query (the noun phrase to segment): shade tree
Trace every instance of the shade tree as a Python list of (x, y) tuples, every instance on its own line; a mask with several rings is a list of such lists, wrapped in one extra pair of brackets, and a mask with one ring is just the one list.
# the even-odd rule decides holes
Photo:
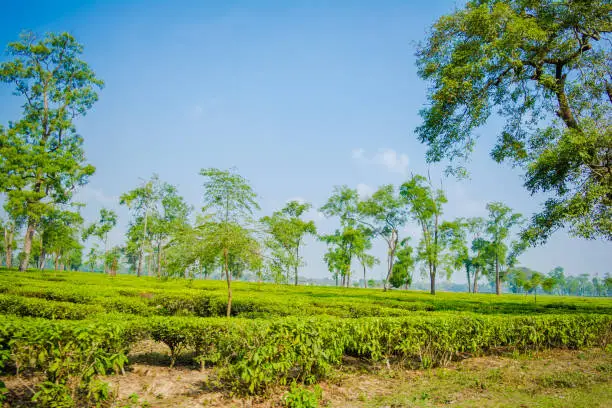
[(24, 33), (18, 41), (8, 43), (8, 59), (0, 64), (0, 81), (12, 87), (14, 95), (20, 97), (22, 102), (20, 117), (9, 123), (8, 128), (0, 132), (0, 173), (4, 175), (0, 180), (0, 192), (5, 193), (5, 208), (12, 218), (23, 218), (25, 222), (25, 235), (20, 257), (20, 270), (25, 270), (29, 263), (33, 239), (42, 217), (54, 206), (69, 203), (77, 187), (84, 185), (95, 170), (92, 165), (87, 164), (83, 149), (83, 137), (76, 132), (75, 119), (84, 116), (97, 100), (96, 90), (102, 86), (102, 82), (81, 58), (83, 47), (68, 33), (52, 33), (39, 37), (32, 33)]

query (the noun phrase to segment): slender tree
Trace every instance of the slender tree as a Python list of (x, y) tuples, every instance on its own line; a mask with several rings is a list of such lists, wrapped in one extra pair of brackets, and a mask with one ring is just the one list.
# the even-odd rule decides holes
[[(490, 249), (493, 257), (495, 272), (495, 287), (497, 296), (501, 294), (501, 277), (500, 272), (502, 267), (506, 265), (511, 265), (516, 258), (512, 254), (516, 251), (509, 252), (508, 240), (512, 228), (521, 224), (523, 219), (521, 214), (512, 212), (510, 208), (500, 202), (487, 203), (487, 209), (489, 213), (486, 230), (489, 236)], [(508, 254), (511, 257), (506, 261)]]
[(411, 216), (419, 225), (421, 229), (422, 235), (419, 245), (419, 252), (418, 257), (426, 263), (430, 279), (430, 293), (435, 296), (436, 282), (436, 277), (440, 266), (443, 261), (442, 256), (444, 252), (446, 241), (444, 240), (440, 230), (442, 222), (441, 217), (443, 212), (442, 206), (447, 200), (442, 190), (433, 190), (424, 177), (419, 175), (414, 175), (410, 180), (402, 185), (400, 189), (401, 196), (408, 202)]
[(125, 205), (133, 211), (134, 219), (130, 224), (127, 234), (128, 239), (128, 243), (126, 247), (128, 254), (133, 254), (137, 252), (137, 260), (136, 273), (139, 278), (142, 272), (143, 261), (147, 244), (150, 240), (148, 228), (149, 215), (151, 211), (156, 211), (155, 205), (156, 205), (160, 195), (159, 188), (160, 181), (158, 176), (154, 174), (151, 179), (145, 182), (138, 187), (123, 194), (120, 198), (120, 204)]
[(306, 221), (301, 218), (312, 206), (308, 203), (301, 203), (297, 201), (291, 201), (286, 204), (284, 208), (275, 212), (270, 216), (263, 217), (261, 221), (266, 227), (271, 239), (267, 241), (276, 259), (275, 264), (286, 270), (289, 276), (289, 270), (293, 270), (294, 284), (298, 285), (298, 268), (303, 264), (303, 260), (300, 254), (300, 249), (303, 245), (304, 238), (308, 235), (316, 235), (316, 227), (313, 221)]
[(384, 239), (387, 245), (387, 272), (384, 283), (384, 289), (387, 290), (390, 277), (392, 273), (399, 241), (399, 230), (406, 222), (408, 218), (406, 206), (406, 202), (401, 196), (396, 193), (395, 188), (391, 185), (383, 185), (367, 199), (358, 204), (359, 216), (359, 221), (367, 225), (373, 234), (379, 236)]
[(54, 205), (69, 202), (75, 188), (88, 182), (88, 177), (94, 173), (94, 167), (86, 163), (82, 145), (84, 140), (76, 131), (74, 120), (87, 112), (97, 100), (96, 88), (100, 88), (103, 83), (80, 57), (84, 49), (69, 33), (49, 34), (42, 38), (27, 32), (19, 40), (8, 45), (9, 60), (0, 64), (0, 81), (14, 86), (14, 94), (23, 99), (21, 118), (9, 124), (9, 129), (0, 133), (0, 173), (4, 175), (0, 180), (0, 191), (7, 193), (5, 207), (12, 216), (25, 218), (26, 228), (19, 270), (25, 270), (29, 262), (33, 238), (42, 216)]
[(83, 239), (86, 240), (91, 236), (95, 236), (103, 243), (104, 249), (103, 255), (104, 263), (104, 272), (107, 273), (108, 269), (107, 254), (108, 256), (108, 233), (117, 225), (117, 215), (114, 211), (103, 208), (100, 211), (99, 220), (96, 222), (89, 225), (83, 232)]
[(214, 237), (218, 247), (222, 253), (224, 273), (226, 278), (228, 291), (227, 318), (231, 316), (232, 297), (231, 282), (232, 278), (229, 266), (230, 255), (235, 255), (255, 250), (253, 240), (245, 226), (251, 223), (254, 210), (259, 210), (259, 206), (256, 200), (257, 196), (246, 179), (232, 171), (221, 170), (213, 168), (201, 169), (200, 173), (206, 180), (204, 184), (204, 204), (203, 211), (210, 215), (212, 222), (205, 224), (208, 230), (207, 236)]

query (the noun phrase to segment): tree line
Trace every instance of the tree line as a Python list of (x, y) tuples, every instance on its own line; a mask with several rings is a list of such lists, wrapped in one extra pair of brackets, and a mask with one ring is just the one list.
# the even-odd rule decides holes
[[(95, 223), (85, 226), (73, 193), (88, 182), (96, 169), (86, 161), (82, 136), (76, 131), (75, 120), (87, 114), (97, 100), (104, 83), (81, 57), (83, 48), (70, 33), (51, 33), (41, 37), (29, 32), (7, 46), (8, 60), (0, 64), (0, 81), (10, 85), (22, 102), (20, 117), (0, 127), (0, 186), (6, 218), (3, 222), (2, 254), (9, 268), (15, 258), (21, 271), (31, 267), (44, 268), (49, 261), (57, 270), (101, 263), (106, 273), (115, 274), (122, 259), (139, 275), (145, 269), (159, 275), (206, 276), (220, 268), (231, 290), (231, 278), (249, 270), (278, 282), (297, 281), (304, 238), (311, 234), (329, 245), (324, 260), (338, 285), (350, 286), (354, 262), (365, 272), (380, 260), (369, 253), (376, 238), (387, 244), (385, 288), (409, 286), (417, 266), (430, 278), (430, 292), (435, 293), (436, 278), (463, 269), (471, 292), (478, 292), (478, 282), (483, 276), (494, 282), (498, 295), (504, 280), (523, 290), (549, 284), (553, 278), (516, 270), (517, 259), (527, 246), (544, 243), (553, 232), (563, 227), (576, 237), (610, 240), (612, 228), (612, 133), (610, 125), (612, 101), (609, 36), (612, 20), (607, 2), (489, 1), (477, 0), (439, 19), (417, 50), (418, 75), (430, 84), (421, 124), (416, 130), (418, 138), (429, 147), (427, 162), (450, 160), (448, 172), (460, 176), (466, 173), (461, 160), (468, 158), (476, 142), (474, 133), (496, 110), (505, 124), (490, 155), (498, 162), (507, 161), (524, 170), (525, 188), (531, 193), (548, 194), (541, 211), (527, 220), (502, 203), (488, 203), (488, 218), (444, 219), (445, 194), (424, 177), (416, 174), (400, 186), (384, 186), (362, 201), (354, 189), (338, 186), (320, 210), (324, 215), (338, 220), (340, 226), (332, 234), (316, 235), (316, 226), (303, 218), (311, 204), (293, 202), (269, 216), (256, 221), (253, 216), (259, 209), (256, 196), (246, 179), (232, 171), (204, 168), (204, 209), (190, 222), (191, 207), (176, 193), (176, 188), (155, 177), (120, 198), (133, 214), (123, 247), (109, 247), (108, 235), (117, 222), (117, 214), (104, 209)], [(400, 233), (408, 221), (418, 224), (421, 236), (416, 243)], [(84, 240), (90, 241), (87, 257), (83, 259)], [(520, 237), (513, 239), (513, 229), (521, 228)]]

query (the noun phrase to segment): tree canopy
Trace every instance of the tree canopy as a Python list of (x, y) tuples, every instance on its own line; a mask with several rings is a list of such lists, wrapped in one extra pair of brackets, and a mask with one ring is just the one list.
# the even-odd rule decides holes
[(424, 122), (417, 129), (419, 140), (428, 145), (427, 160), (434, 163), (449, 158), (452, 171), (465, 173), (462, 161), (468, 158), (476, 141), (475, 131), (496, 114), (504, 120), (505, 126), (499, 132), (491, 154), (497, 162), (507, 161), (524, 169), (524, 185), (530, 193), (544, 192), (549, 195), (541, 211), (532, 218), (531, 226), (524, 233), (524, 238), (533, 244), (545, 241), (557, 229), (566, 226), (572, 234), (582, 237), (612, 239), (612, 72), (610, 38), (612, 19), (609, 0), (470, 0), (465, 6), (439, 19), (417, 51), (419, 75), (429, 82), (428, 105), (420, 112)]

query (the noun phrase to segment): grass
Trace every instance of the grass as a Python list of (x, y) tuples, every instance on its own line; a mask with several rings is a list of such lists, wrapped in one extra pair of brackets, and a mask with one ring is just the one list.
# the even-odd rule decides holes
[(397, 368), (392, 371), (382, 370), (374, 375), (348, 375), (341, 384), (332, 389), (332, 395), (339, 395), (329, 401), (332, 406), (384, 407), (436, 407), (449, 405), (459, 407), (609, 407), (612, 400), (612, 373), (608, 370), (612, 361), (612, 353), (596, 349), (587, 351), (553, 350), (530, 355), (521, 355), (517, 358), (491, 356), (464, 360), (447, 367), (428, 370), (406, 371)]

